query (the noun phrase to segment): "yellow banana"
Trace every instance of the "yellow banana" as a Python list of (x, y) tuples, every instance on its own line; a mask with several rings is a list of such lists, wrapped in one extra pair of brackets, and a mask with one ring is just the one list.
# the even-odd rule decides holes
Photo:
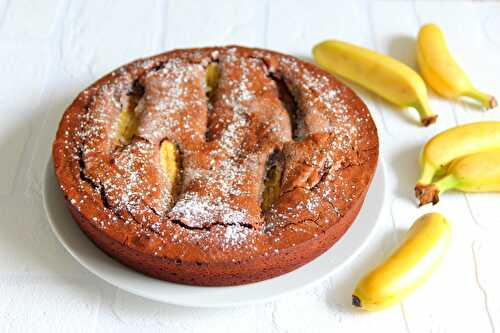
[(400, 302), (428, 279), (433, 271), (438, 267), (447, 250), (451, 237), (451, 225), (443, 216), (437, 213), (428, 213), (417, 219), (408, 232), (404, 241), (392, 254), (388, 259), (361, 279), (355, 289), (352, 296), (352, 304), (363, 309), (373, 311), (382, 309)]
[(497, 104), (495, 97), (480, 91), (475, 88), (465, 73), (454, 60), (448, 50), (444, 34), (439, 27), (434, 24), (425, 24), (419, 31), (417, 43), (417, 61), (422, 75), (426, 82), (438, 93), (444, 97), (448, 98), (455, 99), (461, 96), (467, 96), (476, 99), (486, 108), (494, 108)]
[(447, 169), (446, 174), (433, 184), (428, 185), (428, 190), (424, 193), (427, 195), (419, 197), (421, 205), (432, 202), (436, 204), (439, 200), (439, 194), (450, 189), (454, 189), (466, 192), (496, 192), (500, 191), (500, 149), (481, 152), (463, 156), (452, 161)]
[(346, 78), (370, 90), (400, 107), (412, 107), (416, 109), (420, 116), (421, 123), (426, 126), (435, 122), (437, 116), (432, 112), (428, 103), (427, 89), (423, 80), (414, 70), (402, 63), (392, 58), (364, 48), (336, 40), (327, 40), (313, 47), (313, 55), (316, 62), (322, 67), (328, 71)]
[(422, 171), (415, 188), (415, 193), (418, 198), (424, 198), (433, 197), (434, 188), (429, 186), (437, 175), (444, 173), (445, 169), (451, 161), (457, 158), (474, 153), (500, 148), (500, 121), (481, 122), (471, 123), (454, 127), (438, 134), (428, 141), (424, 146), (421, 152), (420, 160)]

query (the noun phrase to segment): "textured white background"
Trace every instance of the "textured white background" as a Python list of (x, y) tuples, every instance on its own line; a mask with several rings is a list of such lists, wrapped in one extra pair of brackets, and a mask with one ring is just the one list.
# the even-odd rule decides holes
[(411, 190), (418, 173), (417, 156), (420, 146), (435, 133), (456, 124), (485, 119), (500, 119), (500, 109), (484, 112), (464, 103), (450, 103), (431, 94), (431, 105), (439, 114), (438, 124), (424, 130), (414, 124), (415, 114), (411, 111), (399, 111), (362, 89), (354, 87), (370, 108), (379, 128), (382, 154), (387, 166), (389, 195), (376, 235), (362, 254), (347, 268), (317, 286), (266, 304), (218, 310), (184, 308), (152, 302), (119, 290), (91, 275), (71, 258), (53, 236), (43, 212), (41, 192), (42, 176), (50, 151), (50, 144), (62, 112), (80, 90), (108, 71), (130, 60), (174, 48), (234, 43), (271, 48), (307, 58), (314, 43), (326, 38), (342, 39), (384, 52), (415, 67), (415, 37), (421, 23), (434, 21), (444, 29), (453, 53), (479, 87), (500, 97), (500, 3), (455, 2), (303, 1), (268, 0), (256, 1), (68, 1), (0, 0), (0, 332), (235, 332), (358, 332), (367, 331), (396, 332), (500, 332), (500, 271), (498, 258), (500, 253), (500, 195), (487, 194), (467, 195), (456, 193), (445, 194), (436, 209), (449, 217), (454, 227), (453, 243), (444, 264), (426, 285), (402, 304), (380, 313), (364, 313), (353, 311), (349, 304), (351, 290), (356, 281), (369, 266), (384, 257), (416, 217), (432, 208), (416, 209)]

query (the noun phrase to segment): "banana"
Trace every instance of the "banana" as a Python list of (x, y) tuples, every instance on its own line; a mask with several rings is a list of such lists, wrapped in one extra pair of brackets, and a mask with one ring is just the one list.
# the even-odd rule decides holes
[(454, 189), (466, 192), (496, 192), (500, 191), (500, 149), (487, 151), (467, 155), (456, 159), (451, 162), (444, 176), (434, 183), (429, 185), (425, 196), (419, 197), (420, 201), (420, 206), (431, 202), (436, 203), (439, 201), (439, 194), (448, 190)]
[(443, 216), (437, 213), (428, 213), (417, 219), (408, 232), (404, 241), (392, 254), (386, 261), (370, 272), (359, 281), (352, 295), (352, 304), (363, 309), (373, 311), (382, 309), (400, 302), (428, 279), (433, 271), (438, 267), (447, 251), (451, 237), (451, 225)]
[(440, 28), (434, 24), (425, 24), (419, 31), (417, 43), (417, 62), (424, 80), (438, 93), (444, 97), (448, 98), (455, 99), (461, 96), (467, 96), (476, 99), (486, 108), (493, 108), (498, 104), (494, 97), (475, 88), (465, 73), (455, 61), (449, 52), (444, 35)]
[(431, 110), (428, 102), (427, 89), (423, 80), (414, 70), (402, 63), (392, 58), (364, 48), (336, 40), (328, 40), (314, 46), (313, 55), (316, 62), (322, 67), (328, 71), (346, 78), (368, 89), (400, 107), (413, 107), (419, 112), (421, 123), (425, 126), (434, 123), (437, 117)]
[(435, 177), (444, 173), (446, 168), (450, 162), (457, 158), (474, 153), (500, 148), (500, 121), (489, 121), (485, 122), (478, 122), (457, 126), (440, 133), (428, 141), (424, 146), (421, 152), (420, 160), (422, 171), (415, 188), (415, 193), (418, 198), (425, 198), (432, 197), (435, 190), (431, 184)]

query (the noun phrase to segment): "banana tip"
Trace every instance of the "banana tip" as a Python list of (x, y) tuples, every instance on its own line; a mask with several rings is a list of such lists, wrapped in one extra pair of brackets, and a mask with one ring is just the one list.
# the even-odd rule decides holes
[(352, 295), (352, 305), (356, 307), (361, 307), (361, 302), (360, 298), (355, 295)]
[(422, 125), (426, 127), (436, 122), (438, 116), (436, 115), (431, 115), (433, 116), (428, 116), (421, 119), (421, 121)]
[(419, 200), (419, 207), (432, 202), (433, 206), (439, 202), (439, 189), (433, 184), (421, 184), (417, 183), (415, 187), (415, 194), (416, 196)]
[(498, 104), (496, 98), (493, 96), (492, 95), (489, 101), (489, 108), (491, 109), (495, 108)]

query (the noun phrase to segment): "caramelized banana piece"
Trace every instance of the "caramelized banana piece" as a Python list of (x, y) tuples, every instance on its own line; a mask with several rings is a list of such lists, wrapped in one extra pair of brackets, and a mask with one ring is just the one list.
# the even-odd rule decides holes
[(271, 206), (279, 197), (281, 188), (282, 168), (279, 164), (273, 164), (268, 170), (268, 172), (264, 181), (264, 190), (262, 196), (262, 211), (268, 210)]
[(210, 97), (211, 96), (217, 87), (218, 80), (219, 78), (219, 67), (217, 63), (210, 63), (206, 68), (206, 77), (207, 93)]
[(160, 164), (170, 182), (172, 188), (171, 193), (175, 196), (176, 190), (177, 179), (179, 172), (179, 155), (176, 144), (168, 140), (164, 140), (160, 146)]
[(129, 96), (127, 101), (124, 105), (120, 114), (118, 118), (118, 138), (121, 144), (129, 144), (136, 132), (138, 127), (138, 121), (135, 109), (138, 103), (139, 98), (135, 96)]

